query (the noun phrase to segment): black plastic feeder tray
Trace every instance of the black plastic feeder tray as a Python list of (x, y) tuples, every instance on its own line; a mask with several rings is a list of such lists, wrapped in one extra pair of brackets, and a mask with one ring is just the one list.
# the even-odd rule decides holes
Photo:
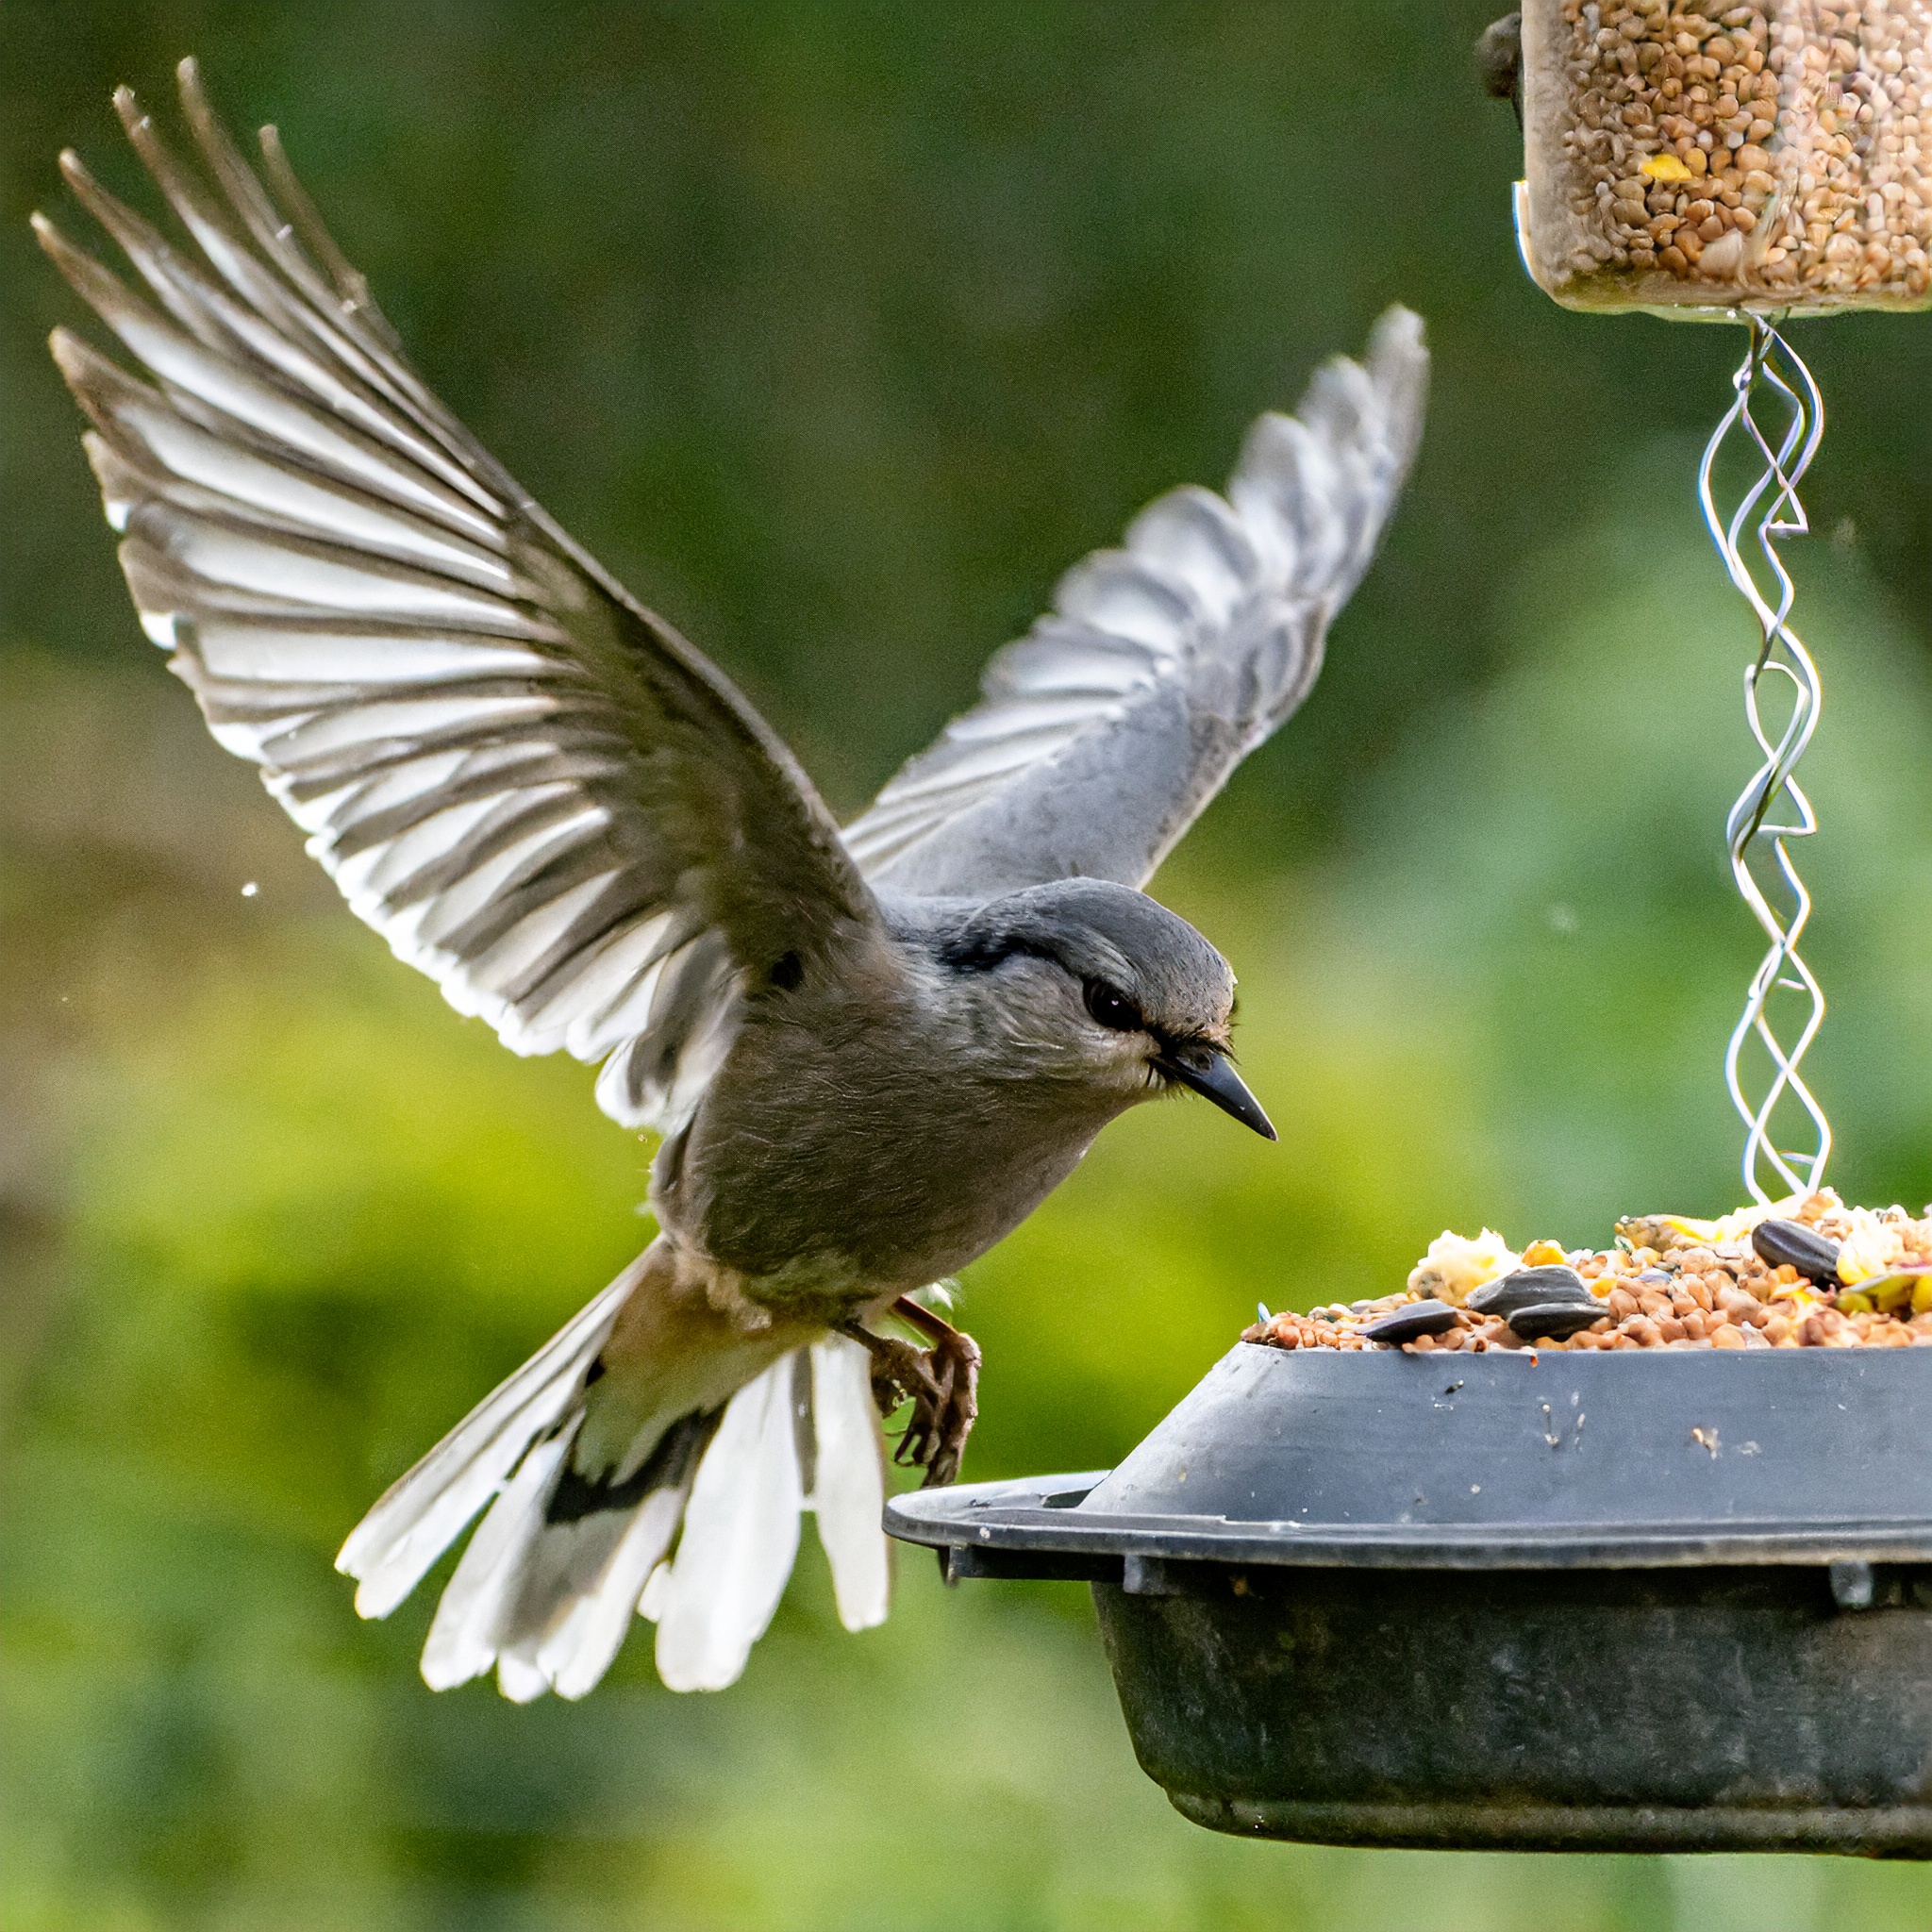
[(940, 1549), (949, 1576), (1087, 1580), (1139, 1762), (1188, 1818), (1224, 1832), (1344, 1844), (1538, 1850), (1804, 1850), (1932, 1857), (1932, 1356), (1912, 1348), (1440, 1354), (1292, 1352), (1240, 1343), (1122, 1464), (1106, 1473), (905, 1493), (887, 1507), (892, 1535)]

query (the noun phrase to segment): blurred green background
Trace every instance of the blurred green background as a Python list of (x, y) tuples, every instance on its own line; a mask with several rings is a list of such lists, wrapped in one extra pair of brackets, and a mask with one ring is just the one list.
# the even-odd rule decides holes
[[(1727, 399), (1734, 331), (1563, 314), (1522, 275), (1507, 219), (1516, 129), (1472, 83), (1467, 47), (1494, 4), (237, 5), (0, 5), (0, 1216), (4, 1216), (4, 1924), (8, 1928), (1233, 1927), (1435, 1932), (1924, 1926), (1932, 1874), (1840, 1860), (1571, 1858), (1357, 1853), (1222, 1840), (1182, 1823), (1132, 1763), (1081, 1590), (939, 1586), (927, 1560), (904, 1561), (894, 1621), (860, 1640), (839, 1633), (815, 1546), (741, 1687), (712, 1699), (664, 1693), (639, 1641), (588, 1703), (511, 1708), (485, 1684), (432, 1698), (414, 1673), (433, 1591), (365, 1627), (328, 1559), (368, 1500), (638, 1249), (647, 1149), (598, 1116), (583, 1068), (512, 1059), (344, 914), (248, 771), (221, 755), (134, 624), (43, 334), (80, 313), (25, 237), (63, 142), (136, 192), (107, 94), (125, 78), (161, 108), (187, 50), (237, 123), (271, 120), (431, 381), (568, 526), (741, 681), (845, 812), (969, 697), (985, 654), (1027, 625), (1060, 572), (1172, 483), (1222, 478), (1246, 425), (1399, 297), (1425, 314), (1437, 362), (1429, 433), (1407, 502), (1302, 716), (1246, 768), (1156, 887), (1220, 942), (1241, 973), (1243, 1059), (1283, 1134), (1270, 1148), (1202, 1107), (1151, 1108), (1111, 1129), (1073, 1182), (963, 1283), (989, 1364), (971, 1476), (1107, 1465), (1198, 1378), (1253, 1310), (1387, 1288), (1443, 1224), (1601, 1241), (1618, 1211), (1733, 1206), (1737, 1141), (1717, 1061), (1757, 948), (1720, 852), (1722, 811), (1751, 766), (1738, 682), (1753, 641), (1693, 516), (1694, 451)], [(1804, 854), (1832, 1015), (1814, 1058), (1849, 1197), (1921, 1204), (1932, 1191), (1931, 325), (1922, 316), (1799, 325), (1833, 414), (1810, 483), (1798, 608), (1829, 693), (1807, 774), (1824, 826)]]

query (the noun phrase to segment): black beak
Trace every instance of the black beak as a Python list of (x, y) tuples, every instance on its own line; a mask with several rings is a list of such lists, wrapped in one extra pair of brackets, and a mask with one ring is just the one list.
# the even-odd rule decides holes
[(1182, 1083), (1208, 1099), (1245, 1125), (1271, 1141), (1279, 1139), (1268, 1117), (1222, 1051), (1204, 1044), (1193, 1042), (1165, 1046), (1154, 1058), (1153, 1065), (1169, 1078)]

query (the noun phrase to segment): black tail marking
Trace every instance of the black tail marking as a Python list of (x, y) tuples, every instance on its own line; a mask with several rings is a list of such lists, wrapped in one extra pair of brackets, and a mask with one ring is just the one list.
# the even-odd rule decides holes
[(568, 1466), (563, 1472), (545, 1507), (546, 1524), (571, 1523), (603, 1511), (629, 1510), (658, 1490), (676, 1487), (685, 1481), (716, 1430), (723, 1407), (686, 1415), (671, 1426), (646, 1461), (630, 1476), (617, 1483), (605, 1476), (591, 1480)]

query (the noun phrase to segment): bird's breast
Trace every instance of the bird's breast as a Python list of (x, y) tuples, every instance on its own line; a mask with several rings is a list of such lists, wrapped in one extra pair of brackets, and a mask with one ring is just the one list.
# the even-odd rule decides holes
[(747, 1025), (694, 1117), (671, 1186), (659, 1186), (659, 1212), (678, 1234), (744, 1275), (752, 1294), (789, 1304), (805, 1295), (836, 1294), (857, 1304), (887, 1290), (905, 1291), (956, 1273), (1012, 1229), (1070, 1173), (1119, 1101), (1103, 1102), (1064, 1082), (997, 1075), (973, 1050), (955, 1048), (947, 1031), (875, 1016), (866, 1024)]

